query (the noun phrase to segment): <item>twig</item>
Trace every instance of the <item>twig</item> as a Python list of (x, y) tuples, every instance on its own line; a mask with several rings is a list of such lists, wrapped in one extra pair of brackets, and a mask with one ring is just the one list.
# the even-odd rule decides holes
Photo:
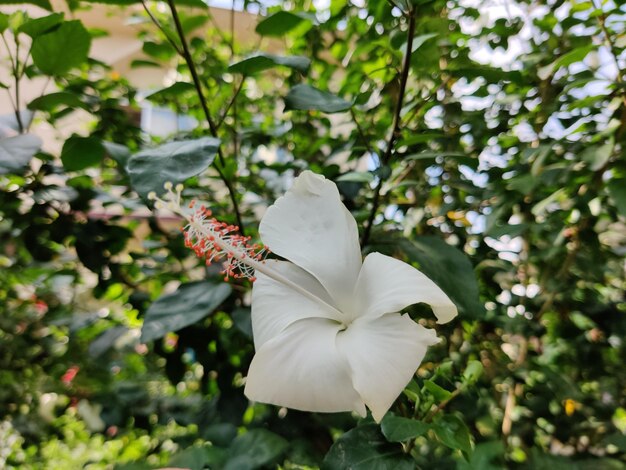
[(626, 129), (626, 90), (624, 87), (625, 82), (623, 72), (620, 68), (615, 43), (612, 36), (609, 32), (606, 26), (606, 16), (600, 5), (599, 7), (594, 0), (593, 3), (594, 7), (602, 12), (597, 18), (598, 23), (605, 37), (608, 48), (616, 67), (616, 76), (615, 80), (620, 87), (620, 93), (622, 97), (623, 108), (620, 119), (621, 123), (620, 127), (616, 134), (618, 139)]
[(149, 9), (147, 5), (145, 0), (141, 1), (143, 7), (145, 11), (148, 15), (153, 23), (163, 34), (170, 44), (179, 55), (182, 56), (183, 52), (173, 38), (171, 38), (167, 30), (163, 27), (159, 21), (153, 14)]
[(355, 113), (353, 108), (351, 106), (350, 111), (350, 112), (358, 133), (361, 138), (362, 141), (370, 155), (374, 156), (374, 153), (364, 132), (358, 121)]
[[(190, 71), (199, 100), (209, 126), (212, 135), (217, 138), (218, 134), (216, 126), (210, 114), (199, 77), (192, 58), (176, 8), (174, 0), (168, 0), (168, 3), (176, 29), (178, 35), (182, 45), (182, 55)], [(214, 166), (225, 185), (226, 185), (241, 234), (245, 235), (244, 227), (239, 208), (235, 193), (231, 183), (217, 164), (214, 161)], [(218, 148), (218, 160), (220, 165), (224, 168), (225, 164), (224, 156), (220, 145)]]
[[(408, 12), (409, 25), (408, 26), (407, 46), (400, 78), (400, 87), (399, 94), (395, 109), (391, 134), (388, 141), (386, 150), (381, 160), (381, 168), (387, 165), (391, 159), (395, 142), (399, 134), (401, 121), (401, 114), (410, 68), (411, 59), (416, 22), (416, 13), (414, 9)], [(363, 235), (361, 242), (362, 248), (368, 243), (374, 219), (377, 213), (380, 202), (381, 192), (384, 180), (381, 174), (378, 178), (378, 183), (375, 189), (372, 207)]]
[(217, 129), (219, 129), (224, 122), (230, 109), (234, 105), (235, 101), (242, 89), (242, 87), (246, 77), (244, 76), (236, 89), (234, 94), (228, 104), (220, 119), (216, 124)]
[(450, 402), (464, 391), (465, 387), (461, 386), (453, 391), (448, 398), (443, 401), (434, 409), (427, 414), (423, 421), (427, 423), (431, 422), (434, 417), (447, 406)]

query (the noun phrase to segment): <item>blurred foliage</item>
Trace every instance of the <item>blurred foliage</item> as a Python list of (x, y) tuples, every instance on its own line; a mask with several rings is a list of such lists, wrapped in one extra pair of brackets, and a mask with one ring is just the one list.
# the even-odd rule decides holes
[[(196, 469), (314, 468), (615, 469), (626, 467), (626, 314), (624, 263), (626, 248), (626, 61), (625, 4), (620, 1), (537, 1), (475, 2), (451, 0), (333, 1), (317, 12), (311, 2), (298, 0), (267, 9), (260, 2), (244, 1), (245, 9), (262, 10), (255, 45), (240, 44), (234, 31), (217, 29), (211, 11), (199, 0), (142, 4), (133, 0), (66, 1), (72, 14), (53, 12), (49, 1), (25, 1), (49, 11), (33, 19), (20, 8), (0, 13), (1, 60), (11, 80), (0, 85), (19, 105), (21, 89), (36, 81), (55, 83), (57, 91), (40, 96), (3, 117), (0, 159), (0, 468), (112, 468), (128, 470), (169, 466)], [(310, 414), (247, 402), (242, 385), (253, 353), (247, 280), (223, 284), (218, 268), (204, 267), (183, 244), (178, 220), (151, 212), (145, 196), (166, 181), (185, 182), (185, 197), (203, 200), (223, 222), (238, 223), (254, 238), (262, 210), (286, 190), (296, 174), (307, 167), (337, 182), (345, 203), (360, 223), (365, 251), (380, 251), (414, 263), (445, 290), (459, 307), (460, 317), (437, 329), (441, 337), (381, 425), (346, 414)], [(108, 32), (83, 26), (80, 13), (105, 3), (136, 26), (146, 59), (134, 61), (133, 68), (171, 69), (172, 80), (161, 90), (137, 90), (112, 67), (91, 57), (90, 45)], [(148, 103), (192, 119), (192, 128), (163, 138), (142, 130), (138, 117)], [(67, 136), (54, 153), (36, 136), (38, 126), (55, 126), (78, 119), (88, 122), (88, 132)], [(424, 325), (435, 326), (429, 310), (415, 305), (409, 312)]]

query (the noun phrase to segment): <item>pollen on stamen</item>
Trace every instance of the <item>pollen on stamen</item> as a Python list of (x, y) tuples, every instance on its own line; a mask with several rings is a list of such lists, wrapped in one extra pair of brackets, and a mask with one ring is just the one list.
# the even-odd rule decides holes
[(219, 273), (224, 275), (224, 280), (247, 278), (252, 282), (256, 281), (254, 265), (263, 262), (269, 251), (265, 246), (255, 243), (251, 243), (251, 237), (246, 237), (239, 234), (239, 227), (221, 222), (212, 216), (212, 211), (204, 205), (197, 206), (196, 201), (191, 201), (184, 209), (181, 205), (181, 199), (183, 188), (180, 184), (174, 185), (168, 182), (164, 186), (167, 192), (163, 200), (155, 196), (156, 208), (166, 208), (175, 212), (184, 217), (189, 223), (182, 229), (185, 247), (192, 249), (198, 257), (204, 260), (207, 266), (216, 261), (222, 261), (223, 270)]

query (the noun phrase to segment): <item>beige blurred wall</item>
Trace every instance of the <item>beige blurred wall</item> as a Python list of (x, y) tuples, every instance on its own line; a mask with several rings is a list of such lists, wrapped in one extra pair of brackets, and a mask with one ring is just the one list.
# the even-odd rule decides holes
[[(137, 39), (137, 32), (153, 25), (132, 24), (129, 19), (134, 12), (143, 11), (141, 6), (118, 7), (99, 4), (92, 4), (89, 8), (71, 13), (67, 10), (65, 0), (51, 0), (55, 11), (65, 11), (67, 19), (73, 17), (79, 19), (89, 28), (101, 29), (109, 32), (109, 36), (96, 38), (92, 42), (90, 56), (110, 65), (113, 71), (126, 78), (133, 86), (143, 90), (157, 89), (163, 86), (168, 73), (168, 68), (142, 67), (132, 69), (131, 64), (135, 59), (150, 59), (142, 53), (142, 41)], [(209, 11), (213, 19), (210, 25), (230, 34), (232, 21), (237, 43), (253, 50), (261, 43), (261, 38), (254, 32), (259, 17), (250, 13), (210, 7)], [(44, 122), (35, 122), (31, 129), (44, 140), (44, 149), (51, 152), (57, 152), (61, 142), (74, 132), (81, 134), (87, 134), (91, 117), (83, 111), (76, 111), (57, 123), (54, 128)], [(25, 78), (20, 84), (20, 108), (24, 109), (29, 102), (42, 95), (56, 90), (54, 83), (43, 78), (29, 80)], [(35, 6), (1, 5), (0, 11), (7, 14), (20, 9), (28, 12), (31, 17), (44, 16), (51, 13)], [(0, 90), (0, 115), (13, 113), (11, 102), (6, 90)], [(0, 81), (11, 86), (12, 80), (7, 68), (3, 66), (0, 69)], [(9, 63), (4, 45), (0, 43), (0, 61)], [(263, 43), (264, 50), (275, 50), (280, 46), (274, 42)], [(207, 12), (197, 9), (199, 15)], [(10, 41), (9, 47), (15, 48)]]

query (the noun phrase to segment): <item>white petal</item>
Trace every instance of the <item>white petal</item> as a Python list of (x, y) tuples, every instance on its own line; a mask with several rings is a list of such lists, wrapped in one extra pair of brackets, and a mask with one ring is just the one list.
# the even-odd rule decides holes
[(457, 315), (457, 308), (445, 293), (432, 281), (417, 269), (408, 264), (394, 258), (378, 253), (371, 253), (366, 257), (357, 282), (354, 293), (356, 308), (354, 315), (359, 316), (371, 316), (375, 317), (392, 312), (397, 312), (412, 304), (423, 302), (429, 304), (438, 319), (437, 323), (447, 323)]
[(295, 181), (291, 189), (268, 209), (261, 221), (259, 230), (263, 242), (275, 253), (291, 261), (315, 276), (335, 300), (337, 306), (344, 310), (348, 308), (351, 302), (351, 296), (362, 263), (356, 222), (341, 201), (336, 185), (323, 177), (306, 170)]
[[(294, 322), (304, 318), (317, 317), (335, 319), (338, 315), (321, 303), (316, 302), (279, 282), (258, 271), (255, 274), (257, 278), (253, 285), (251, 315), (254, 341), (257, 351), (266, 342), (279, 334), (288, 326)], [(311, 293), (326, 303), (332, 303), (329, 295), (314, 277), (302, 269), (289, 262), (273, 260), (268, 260), (264, 263), (268, 268), (277, 272)]]
[(347, 329), (338, 335), (337, 346), (347, 359), (350, 365), (354, 387), (371, 411), (374, 419), (379, 422), (414, 375), (426, 352), (427, 347), (439, 341), (434, 331), (417, 324), (407, 315), (393, 313), (375, 319), (361, 318), (349, 325)]
[(341, 327), (339, 323), (325, 319), (309, 318), (291, 324), (278, 336), (265, 343), (257, 352), (252, 362), (246, 379), (245, 394), (250, 400), (311, 412), (331, 412), (354, 411), (365, 416), (365, 406), (353, 386), (347, 362), (337, 351), (336, 342), (337, 334)]

